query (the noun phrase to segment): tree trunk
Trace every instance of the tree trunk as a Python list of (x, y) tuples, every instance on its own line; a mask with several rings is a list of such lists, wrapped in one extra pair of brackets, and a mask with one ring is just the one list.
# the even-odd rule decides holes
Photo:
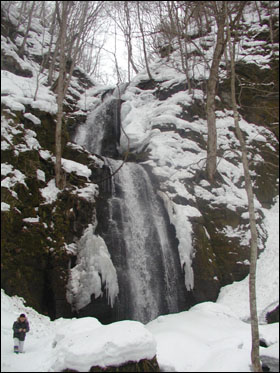
[[(126, 40), (128, 51), (128, 71), (130, 66), (131, 65), (135, 73), (138, 74), (138, 70), (135, 65), (133, 58), (132, 45), (131, 37), (132, 33), (131, 24), (130, 13), (128, 3), (127, 1), (124, 2), (124, 10), (126, 18), (127, 31), (126, 36)], [(130, 81), (130, 75), (128, 80)], [(129, 73), (128, 73), (129, 75), (131, 74)]]
[(187, 17), (187, 10), (185, 10), (185, 15), (184, 19), (183, 30), (182, 31), (182, 27), (180, 24), (180, 18), (178, 12), (178, 8), (174, 9), (175, 20), (176, 22), (174, 23), (170, 4), (168, 3), (168, 11), (171, 23), (172, 30), (174, 30), (175, 31), (177, 35), (177, 39), (179, 46), (181, 61), (182, 68), (185, 74), (187, 79), (188, 93), (191, 94), (192, 90), (191, 82), (189, 74), (188, 53), (188, 48), (187, 50), (188, 42), (189, 41), (184, 38), (184, 46), (183, 48), (182, 39), (182, 35), (186, 34), (187, 36), (188, 29), (189, 17)]
[(150, 80), (153, 80), (153, 78), (150, 71), (149, 66), (147, 54), (146, 47), (145, 37), (144, 32), (142, 25), (142, 21), (140, 15), (139, 1), (137, 1), (137, 12), (139, 24), (140, 30), (142, 37), (143, 49), (145, 62), (148, 75)]
[(24, 52), (24, 50), (26, 42), (30, 28), (31, 24), (32, 17), (35, 5), (35, 1), (33, 1), (32, 4), (29, 14), (28, 23), (24, 38), (21, 46), (19, 50), (19, 55), (22, 55)]
[(66, 95), (73, 73), (77, 60), (78, 54), (81, 49), (82, 45), (83, 25), (84, 25), (88, 9), (89, 3), (85, 2), (83, 7), (81, 16), (78, 29), (76, 34), (75, 41), (75, 46), (73, 50), (74, 43), (71, 48), (72, 52), (71, 55), (72, 59), (67, 79), (66, 79), (64, 87), (64, 96)]
[(56, 154), (55, 175), (56, 184), (57, 188), (62, 189), (63, 187), (63, 183), (61, 163), (62, 152), (61, 137), (62, 128), (63, 110), (64, 92), (64, 88), (65, 68), (66, 70), (65, 61), (65, 43), (66, 37), (67, 21), (68, 1), (62, 1), (62, 6), (61, 25), (60, 23), (61, 30), (59, 44), (60, 42), (60, 51), (59, 72), (57, 92), (57, 107), (58, 105), (57, 120), (55, 138), (55, 150)]
[[(55, 9), (53, 12), (51, 25), (50, 30), (51, 37), (48, 51), (47, 55), (44, 61), (44, 67), (46, 68), (48, 67), (50, 71), (52, 65), (54, 65), (54, 61), (53, 60), (51, 66), (49, 63), (50, 59), (52, 45), (53, 43), (54, 33), (56, 18), (56, 14)], [(48, 81), (49, 85), (51, 85), (51, 81), (49, 75), (48, 77)]]
[(245, 187), (248, 201), (249, 217), (250, 221), (251, 243), (250, 268), (249, 283), (249, 296), (250, 304), (251, 326), (252, 345), (251, 352), (251, 360), (254, 372), (260, 372), (262, 371), (259, 354), (259, 335), (256, 296), (256, 271), (258, 242), (257, 244), (258, 239), (255, 215), (254, 202), (254, 196), (251, 178), (250, 176), (247, 152), (245, 141), (239, 126), (239, 118), (236, 99), (235, 86), (235, 43), (233, 47), (230, 38), (230, 30), (228, 26), (231, 68), (231, 91), (232, 103), (234, 114), (234, 120), (237, 136), (240, 143), (242, 154), (242, 159), (245, 181)]
[(216, 88), (218, 79), (219, 65), (224, 50), (225, 44), (224, 31), (225, 23), (224, 3), (223, 8), (221, 12), (217, 16), (217, 26), (218, 24), (217, 40), (215, 48), (211, 67), (210, 71), (210, 75), (207, 82), (207, 97), (206, 106), (207, 122), (208, 130), (207, 153), (207, 163), (206, 168), (208, 179), (211, 183), (213, 183), (216, 171), (217, 143), (216, 123), (215, 110), (215, 102)]

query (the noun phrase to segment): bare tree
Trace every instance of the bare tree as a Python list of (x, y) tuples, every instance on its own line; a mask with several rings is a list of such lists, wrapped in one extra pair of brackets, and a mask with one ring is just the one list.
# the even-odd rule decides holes
[(25, 32), (24, 38), (21, 46), (19, 50), (19, 55), (22, 55), (24, 51), (25, 46), (29, 31), (30, 31), (30, 28), (33, 14), (36, 2), (37, 1), (33, 1), (31, 7), (29, 11), (28, 20), (27, 28)]
[(55, 8), (54, 8), (52, 13), (50, 31), (51, 37), (50, 41), (49, 48), (47, 55), (45, 59), (44, 66), (48, 66), (49, 64), (48, 83), (50, 85), (52, 84), (53, 72), (55, 67), (55, 63), (57, 55), (59, 48), (59, 43), (56, 43), (56, 46), (55, 51), (53, 55), (52, 61), (50, 64), (50, 60), (52, 52), (53, 42), (55, 34), (55, 28), (57, 19), (56, 17), (57, 13)]
[(231, 71), (231, 94), (232, 106), (234, 114), (234, 120), (237, 136), (239, 140), (242, 153), (242, 160), (245, 182), (245, 187), (247, 195), (248, 203), (250, 225), (251, 239), (250, 271), (249, 280), (249, 294), (250, 304), (251, 326), (252, 343), (251, 354), (251, 359), (254, 372), (260, 372), (262, 371), (259, 354), (259, 334), (256, 295), (256, 269), (258, 249), (258, 238), (255, 214), (254, 201), (254, 196), (251, 178), (249, 170), (249, 165), (246, 144), (239, 125), (239, 114), (236, 100), (235, 81), (236, 81), (235, 74), (235, 40), (231, 43), (231, 34), (229, 24), (229, 20), (227, 17), (227, 27), (229, 44), (229, 48)]
[[(61, 189), (64, 187), (63, 182), (61, 163), (62, 151), (61, 139), (63, 114), (63, 102), (67, 92), (73, 72), (77, 62), (78, 57), (86, 43), (87, 37), (101, 7), (104, 2), (91, 2), (83, 1), (79, 2), (67, 1), (56, 1), (56, 15), (58, 22), (59, 30), (57, 43), (58, 47), (56, 50), (59, 55), (59, 72), (57, 82), (53, 87), (57, 94), (57, 103), (58, 107), (55, 140), (55, 144), (56, 162), (55, 166), (56, 186)], [(56, 58), (56, 51), (55, 54), (53, 58)]]
[(16, 27), (17, 29), (18, 30), (21, 24), (24, 23), (28, 16), (26, 13), (26, 8), (29, 2), (27, 1), (21, 1), (21, 3), (19, 11), (19, 15), (17, 25)]
[[(128, 74), (130, 71), (130, 64), (137, 75), (138, 71), (138, 70), (134, 62), (133, 55), (132, 36), (132, 28), (130, 12), (129, 4), (126, 0), (124, 3), (124, 10), (125, 14), (126, 26), (127, 31), (125, 34), (126, 38), (126, 42), (128, 51)], [(130, 80), (130, 73), (129, 75), (129, 82)]]
[(60, 52), (59, 71), (57, 91), (57, 107), (58, 105), (55, 139), (55, 153), (56, 157), (55, 170), (55, 175), (56, 185), (59, 189), (63, 189), (63, 183), (61, 163), (62, 151), (61, 140), (62, 126), (63, 112), (64, 90), (64, 84), (66, 64), (65, 59), (65, 44), (66, 40), (67, 26), (69, 11), (71, 5), (71, 1), (63, 1), (61, 5), (61, 11), (60, 11), (58, 2), (56, 2), (56, 8), (57, 16), (60, 28), (60, 34), (58, 42), (60, 46)]
[(216, 43), (213, 56), (209, 77), (207, 81), (207, 91), (206, 110), (208, 131), (207, 150), (207, 161), (206, 168), (208, 179), (211, 183), (214, 181), (217, 166), (216, 162), (217, 156), (217, 138), (216, 127), (215, 104), (216, 89), (218, 80), (219, 72), (219, 66), (221, 58), (223, 54), (226, 42), (225, 34), (225, 30), (226, 12), (225, 13), (226, 1), (219, 2), (211, 2), (211, 5), (214, 12), (215, 17), (218, 30), (217, 29)]
[[(168, 1), (167, 4), (169, 17), (170, 21), (171, 31), (172, 35), (176, 35), (180, 53), (181, 63), (182, 68), (186, 76), (188, 88), (188, 92), (191, 93), (192, 87), (190, 76), (190, 71), (188, 49), (189, 42), (188, 33), (189, 25), (189, 21), (191, 17), (191, 13), (189, 13), (189, 8), (187, 4), (179, 2)], [(180, 17), (180, 13), (184, 15), (183, 17)]]
[[(136, 74), (138, 73), (138, 68), (134, 60), (133, 45), (133, 33), (135, 29), (136, 23), (135, 5), (133, 2), (123, 1), (115, 1), (107, 7), (107, 12), (108, 16), (112, 19), (115, 25), (115, 35), (116, 33), (116, 27), (121, 30), (123, 34), (127, 50), (128, 74), (128, 79), (130, 82), (130, 75), (131, 67)], [(113, 11), (111, 10), (113, 6)]]
[[(210, 2), (209, 5), (213, 12), (217, 26), (217, 33), (216, 42), (212, 62), (210, 69), (210, 74), (207, 83), (207, 89), (206, 110), (208, 131), (207, 150), (207, 157), (206, 168), (208, 180), (212, 183), (214, 182), (217, 165), (217, 138), (216, 127), (215, 104), (215, 99), (216, 91), (219, 75), (219, 65), (227, 43), (228, 36), (225, 32), (227, 2), (225, 1)], [(234, 2), (231, 11), (233, 12), (237, 10), (236, 16), (231, 22), (230, 27), (234, 28), (239, 21), (247, 1), (242, 2)]]
[(36, 101), (37, 97), (38, 89), (39, 91), (39, 85), (40, 79), (42, 76), (43, 71), (44, 73), (45, 65), (45, 60), (43, 51), (44, 47), (45, 37), (45, 28), (43, 28), (43, 32), (41, 46), (41, 52), (42, 58), (41, 63), (39, 69), (36, 73), (36, 86), (33, 100)]
[(150, 80), (153, 80), (149, 67), (148, 56), (146, 46), (145, 35), (143, 27), (143, 20), (141, 16), (140, 6), (139, 1), (136, 1), (137, 9), (137, 14), (140, 31), (141, 32), (143, 49), (144, 56), (147, 72)]

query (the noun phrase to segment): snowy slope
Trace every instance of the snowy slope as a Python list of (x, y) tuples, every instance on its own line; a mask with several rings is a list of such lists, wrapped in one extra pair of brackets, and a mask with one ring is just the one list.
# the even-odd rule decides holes
[[(266, 313), (273, 310), (279, 303), (279, 197), (274, 206), (270, 209), (264, 209), (265, 213), (265, 223), (268, 230), (268, 238), (266, 244), (266, 248), (258, 260), (257, 265), (257, 308), (260, 322), (265, 322)], [(249, 288), (248, 276), (242, 282), (236, 282), (221, 289), (217, 302), (217, 303), (225, 305), (238, 314), (241, 319), (246, 320), (250, 319), (248, 286)]]

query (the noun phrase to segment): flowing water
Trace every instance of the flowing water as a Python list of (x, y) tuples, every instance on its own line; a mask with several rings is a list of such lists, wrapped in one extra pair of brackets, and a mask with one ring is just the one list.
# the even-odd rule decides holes
[[(113, 176), (111, 196), (106, 203), (102, 202), (97, 212), (98, 220), (97, 233), (101, 235), (107, 245), (117, 272), (120, 291), (115, 306), (116, 320), (131, 319), (146, 323), (161, 314), (182, 311), (185, 307), (185, 291), (183, 274), (180, 265), (174, 229), (170, 224), (163, 204), (158, 196), (148, 173), (142, 164), (126, 163), (109, 158), (105, 158), (113, 174), (117, 168), (121, 169)], [(103, 138), (108, 121), (107, 108), (113, 98), (110, 96), (96, 109), (89, 116), (87, 122), (80, 130), (75, 140), (78, 144), (83, 145), (91, 152), (103, 155), (102, 144)]]
[[(182, 287), (183, 279), (179, 261), (178, 253), (170, 236), (170, 227), (166, 213), (147, 172), (142, 165), (132, 163), (125, 163), (114, 177), (112, 197), (109, 201), (109, 214), (108, 225), (104, 238), (109, 248), (118, 273), (121, 289), (117, 306), (120, 318), (132, 319), (147, 322), (164, 313), (177, 312), (182, 309)], [(108, 160), (113, 171), (120, 166), (121, 161)]]

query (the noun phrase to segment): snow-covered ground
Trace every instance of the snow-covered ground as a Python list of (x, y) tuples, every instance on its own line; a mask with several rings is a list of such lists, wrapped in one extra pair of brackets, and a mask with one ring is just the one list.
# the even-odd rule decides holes
[[(47, 317), (39, 314), (31, 308), (25, 306), (22, 298), (7, 296), (2, 289), (1, 296), (1, 372), (57, 372), (67, 367), (87, 372), (92, 365), (103, 365), (121, 364), (128, 360), (139, 360), (146, 357), (151, 359), (156, 353), (161, 371), (188, 372), (198, 371), (207, 372), (250, 372), (251, 331), (249, 322), (242, 321), (249, 318), (247, 279), (223, 288), (216, 303), (210, 302), (201, 303), (184, 312), (168, 315), (160, 316), (146, 325), (133, 321), (122, 321), (103, 326), (98, 320), (89, 317), (78, 319), (60, 319), (52, 321)], [(264, 324), (263, 312), (279, 301), (279, 201), (269, 210), (264, 210), (266, 216), (265, 223), (269, 234), (265, 250), (258, 259), (257, 285), (260, 322), (260, 337), (266, 341), (268, 348), (260, 347), (260, 355), (279, 359), (279, 323)], [(17, 355), (13, 353), (12, 325), (21, 312), (26, 313), (30, 324), (30, 331), (26, 337), (24, 354)]]
[[(264, 223), (268, 232), (268, 237), (265, 250), (261, 254), (257, 264), (257, 306), (260, 323), (265, 323), (265, 314), (269, 311), (273, 310), (279, 303), (279, 196), (274, 206), (270, 209), (261, 209), (264, 213), (265, 217)], [(238, 315), (244, 321), (248, 319), (250, 313), (249, 309), (248, 278), (247, 276), (242, 282), (236, 282), (221, 289), (217, 302), (226, 305)]]

